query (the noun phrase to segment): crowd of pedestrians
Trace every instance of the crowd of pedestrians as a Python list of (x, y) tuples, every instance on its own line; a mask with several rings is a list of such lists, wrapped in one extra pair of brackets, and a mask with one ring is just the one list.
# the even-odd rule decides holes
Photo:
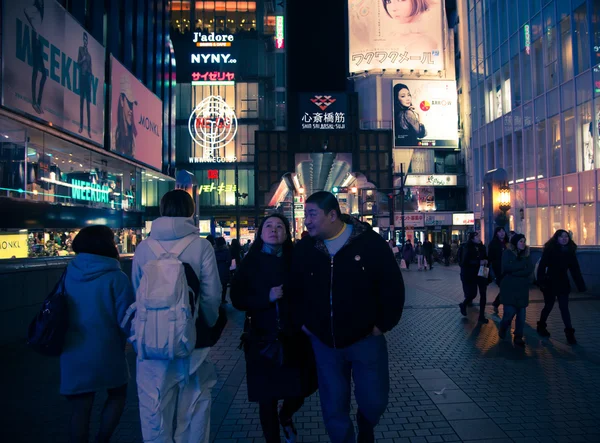
[[(245, 351), (249, 402), (258, 402), (262, 429), (266, 443), (280, 442), (280, 427), (287, 443), (298, 439), (293, 417), (307, 397), (319, 389), (324, 422), (331, 442), (375, 442), (374, 429), (387, 406), (390, 387), (386, 335), (399, 322), (404, 306), (404, 285), (399, 265), (384, 240), (367, 224), (341, 213), (338, 201), (332, 193), (318, 191), (306, 200), (306, 235), (294, 246), (288, 220), (280, 214), (269, 215), (261, 222), (255, 242), (242, 246), (235, 240), (229, 248), (222, 237), (202, 239), (192, 217), (195, 211), (193, 199), (183, 189), (167, 192), (160, 201), (160, 217), (153, 221), (151, 235), (138, 245), (133, 260), (131, 281), (120, 269), (119, 254), (110, 228), (96, 225), (82, 229), (72, 242), (76, 255), (64, 273), (64, 291), (68, 299), (69, 327), (62, 347), (60, 392), (72, 403), (70, 441), (87, 443), (94, 396), (101, 391), (109, 393), (102, 410), (96, 442), (109, 442), (125, 407), (129, 376), (125, 346), (128, 339), (137, 353), (136, 378), (143, 442), (209, 442), (210, 429), (211, 391), (216, 382), (216, 370), (208, 358), (210, 347), (216, 343), (224, 326), (222, 318), (228, 285), (233, 306), (247, 314), (240, 347)], [(358, 406), (358, 437), (349, 414), (352, 381)], [(424, 261), (429, 257), (427, 246), (423, 245)]]

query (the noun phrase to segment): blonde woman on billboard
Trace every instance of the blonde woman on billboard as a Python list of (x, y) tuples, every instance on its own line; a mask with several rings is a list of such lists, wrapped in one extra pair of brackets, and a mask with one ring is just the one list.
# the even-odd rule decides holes
[(130, 80), (127, 75), (122, 75), (120, 81), (120, 93), (117, 106), (117, 126), (113, 138), (114, 150), (119, 153), (132, 158), (135, 158), (135, 138), (137, 135), (137, 130), (135, 125), (134, 112), (134, 105), (138, 104), (134, 96)]
[(420, 121), (420, 117), (418, 113), (415, 109), (412, 102), (412, 96), (407, 85), (403, 84), (396, 84), (393, 89), (394, 95), (394, 106), (395, 146), (418, 146), (418, 140), (426, 137), (426, 130), (424, 125)]
[[(386, 14), (382, 14), (381, 26), (388, 41), (396, 43), (396, 39), (402, 39), (402, 44), (406, 49), (412, 53), (429, 52), (433, 50), (440, 49), (437, 41), (426, 32), (431, 30), (431, 24), (437, 21), (429, 18), (432, 12), (432, 6), (437, 3), (431, 0), (381, 0), (383, 8)], [(384, 20), (386, 16), (392, 20)]]

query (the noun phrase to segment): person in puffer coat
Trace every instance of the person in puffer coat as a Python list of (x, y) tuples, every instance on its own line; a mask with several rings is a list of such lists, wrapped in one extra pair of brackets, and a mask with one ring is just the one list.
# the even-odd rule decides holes
[[(213, 364), (207, 360), (210, 348), (194, 349), (189, 357), (170, 360), (138, 360), (136, 372), (143, 442), (162, 443), (209, 443), (210, 432), (211, 390), (216, 383), (216, 372)], [(199, 315), (203, 315), (208, 326), (215, 325), (218, 318), (222, 289), (213, 246), (205, 239), (201, 239), (193, 218), (195, 207), (192, 197), (185, 191), (177, 189), (166, 193), (160, 203), (161, 217), (153, 221), (150, 238), (157, 241), (164, 250), (170, 251), (185, 237), (194, 236), (193, 240), (178, 258), (191, 266), (200, 282), (200, 291), (198, 297)], [(137, 247), (133, 262), (132, 277), (135, 290), (139, 288), (143, 275), (144, 264), (157, 258), (146, 239)]]
[(529, 293), (534, 266), (530, 256), (530, 250), (526, 243), (526, 239), (524, 235), (520, 234), (515, 234), (511, 239), (508, 249), (503, 252), (502, 259), (502, 273), (504, 277), (500, 285), (501, 302), (504, 306), (504, 312), (499, 331), (500, 338), (505, 338), (507, 332), (511, 325), (513, 319), (516, 314), (516, 320), (514, 334), (514, 345), (524, 347), (523, 333), (526, 317), (526, 309), (529, 303)]

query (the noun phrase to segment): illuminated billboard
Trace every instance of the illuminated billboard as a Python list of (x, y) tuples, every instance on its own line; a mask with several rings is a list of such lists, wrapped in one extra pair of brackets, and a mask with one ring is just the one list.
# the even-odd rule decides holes
[(458, 117), (456, 81), (416, 80), (406, 80), (394, 80), (392, 89), (393, 99), (394, 135), (394, 146), (412, 148), (424, 147), (439, 148), (456, 148), (458, 144)]
[(395, 70), (402, 69), (428, 70), (433, 71), (444, 70), (443, 45), (443, 9), (441, 0), (348, 0), (349, 12), (349, 72), (360, 72), (379, 69)]

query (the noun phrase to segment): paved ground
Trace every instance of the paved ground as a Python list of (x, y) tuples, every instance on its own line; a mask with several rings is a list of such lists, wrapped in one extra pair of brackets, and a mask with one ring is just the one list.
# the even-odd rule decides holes
[[(584, 294), (574, 296), (571, 307), (579, 345), (571, 347), (566, 342), (557, 305), (549, 321), (550, 339), (540, 340), (535, 331), (535, 324), (542, 306), (540, 292), (532, 291), (532, 302), (527, 312), (526, 349), (515, 349), (509, 340), (499, 341), (497, 333), (499, 318), (488, 305), (489, 325), (477, 326), (477, 308), (472, 308), (467, 318), (460, 316), (457, 303), (463, 298), (457, 269), (438, 266), (429, 272), (403, 271), (407, 287), (406, 309), (399, 326), (388, 335), (392, 384), (389, 406), (377, 430), (377, 441), (382, 443), (395, 442), (568, 442), (600, 441), (600, 298)], [(58, 361), (37, 356), (20, 345), (1, 348), (4, 356), (0, 371), (3, 399), (0, 430), (0, 442), (66, 442), (69, 412), (67, 402), (58, 395)], [(242, 314), (231, 311), (231, 320), (222, 340), (210, 353), (219, 371), (219, 382), (213, 392), (212, 439), (215, 443), (262, 442), (257, 406), (247, 402), (243, 354), (237, 350), (242, 323)], [(296, 417), (302, 442), (328, 441), (321, 417), (317, 394), (308, 400)], [(141, 442), (135, 387), (132, 381), (127, 408), (113, 442)], [(492, 300), (498, 290), (490, 285), (488, 300)], [(95, 413), (96, 418), (103, 398), (99, 396)], [(134, 364), (134, 355), (130, 354), (130, 363)]]

